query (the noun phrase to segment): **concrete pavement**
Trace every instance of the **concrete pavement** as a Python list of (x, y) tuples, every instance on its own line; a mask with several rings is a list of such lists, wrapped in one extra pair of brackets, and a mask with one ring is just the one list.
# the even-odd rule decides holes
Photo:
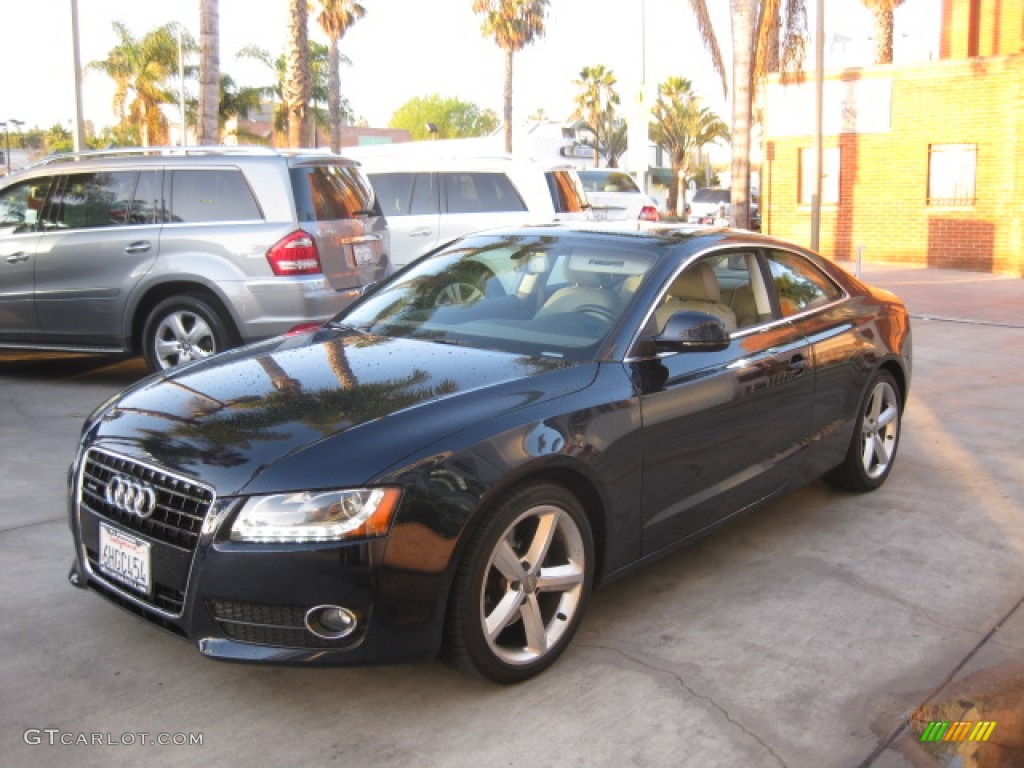
[[(1006, 697), (1020, 701), (1024, 646), (1022, 555), (1024, 551), (1024, 461), (1020, 449), (1024, 418), (1024, 279), (867, 264), (864, 279), (903, 294), (914, 316), (915, 371), (899, 457), (888, 483), (874, 494), (849, 496), (818, 482), (596, 593), (573, 646), (554, 668), (530, 683), (505, 689), (459, 676), (438, 663), (328, 670), (255, 667), (214, 663), (171, 636), (65, 583), (72, 548), (65, 520), (65, 474), (82, 420), (95, 404), (142, 374), (140, 363), (0, 353), (0, 588), (4, 619), (0, 624), (0, 764), (46, 766), (109, 765), (131, 760), (153, 766), (191, 764), (391, 766), (686, 766), (738, 768), (952, 765), (954, 757), (919, 743), (921, 719), (998, 720), (989, 742), (967, 745), (983, 758), (1017, 761), (961, 764), (1024, 766)], [(141, 745), (141, 734), (202, 735), (202, 744)]]

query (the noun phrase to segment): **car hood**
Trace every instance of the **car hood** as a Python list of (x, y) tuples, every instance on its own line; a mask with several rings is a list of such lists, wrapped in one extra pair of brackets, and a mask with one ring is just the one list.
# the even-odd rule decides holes
[(314, 333), (280, 338), (223, 354), (144, 381), (115, 400), (88, 425), (86, 438), (114, 451), (208, 482), (221, 496), (249, 492), (278, 492), (305, 488), (356, 486), (367, 482), (420, 447), (524, 405), (574, 392), (592, 382), (598, 364), (356, 334), (326, 327)]

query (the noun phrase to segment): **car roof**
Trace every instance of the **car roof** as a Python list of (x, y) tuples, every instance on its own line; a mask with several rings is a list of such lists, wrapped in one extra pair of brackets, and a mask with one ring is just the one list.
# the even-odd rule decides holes
[(290, 167), (314, 165), (357, 165), (356, 161), (346, 157), (315, 150), (287, 150), (258, 146), (203, 146), (199, 147), (132, 147), (53, 154), (42, 159), (5, 178), (5, 183), (16, 177), (27, 176), (40, 171), (86, 170), (99, 167), (152, 165), (201, 166), (219, 163), (280, 163), (283, 158)]
[[(535, 236), (569, 236), (574, 235), (603, 237), (609, 239), (624, 239), (641, 240), (671, 245), (691, 243), (704, 247), (727, 242), (748, 245), (783, 244), (783, 242), (767, 236), (745, 230), (667, 222), (651, 223), (638, 226), (636, 222), (620, 220), (602, 221), (594, 220), (572, 221), (495, 228), (472, 234), (521, 234)], [(791, 244), (786, 243), (786, 248), (802, 250)]]
[(550, 163), (530, 158), (523, 158), (506, 155), (491, 155), (469, 156), (428, 153), (422, 151), (400, 152), (392, 154), (363, 154), (355, 151), (352, 155), (368, 173), (380, 171), (476, 171), (519, 169), (551, 171), (562, 170), (576, 170), (573, 165), (566, 163)]

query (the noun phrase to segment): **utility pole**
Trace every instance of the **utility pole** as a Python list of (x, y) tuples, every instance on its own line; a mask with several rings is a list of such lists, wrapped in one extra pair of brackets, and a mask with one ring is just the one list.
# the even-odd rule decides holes
[(818, 252), (820, 245), (820, 221), (821, 213), (823, 149), (823, 111), (824, 49), (824, 0), (817, 0), (816, 9), (815, 54), (815, 107), (813, 145), (814, 158), (814, 188), (811, 201), (811, 236), (810, 249)]
[(70, 0), (71, 8), (72, 36), (74, 79), (76, 116), (75, 121), (75, 129), (73, 133), (73, 148), (75, 152), (83, 151), (88, 147), (85, 130), (82, 91), (82, 78), (78, 15), (78, 0)]

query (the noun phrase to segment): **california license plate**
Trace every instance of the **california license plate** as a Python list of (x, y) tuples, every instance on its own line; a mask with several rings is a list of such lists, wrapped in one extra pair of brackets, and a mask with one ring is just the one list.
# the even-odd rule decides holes
[(366, 244), (354, 244), (353, 247), (354, 258), (357, 266), (362, 266), (374, 264), (378, 261), (372, 245)]
[(151, 544), (136, 536), (101, 522), (99, 533), (99, 567), (104, 574), (137, 591), (148, 595), (151, 591)]

